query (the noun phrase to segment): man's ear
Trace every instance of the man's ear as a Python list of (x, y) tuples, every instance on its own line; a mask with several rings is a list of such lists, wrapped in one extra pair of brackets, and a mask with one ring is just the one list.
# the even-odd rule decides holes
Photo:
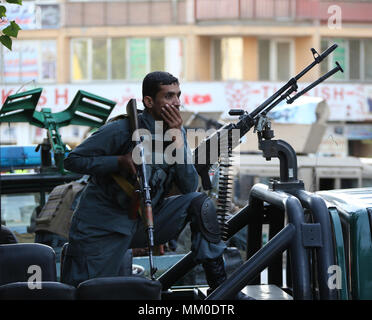
[(143, 101), (145, 105), (145, 107), (151, 109), (153, 106), (153, 99), (149, 96), (145, 96), (143, 99)]

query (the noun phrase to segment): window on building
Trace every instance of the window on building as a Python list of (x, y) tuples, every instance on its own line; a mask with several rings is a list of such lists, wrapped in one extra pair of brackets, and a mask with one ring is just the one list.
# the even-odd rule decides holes
[(26, 40), (28, 41), (13, 40), (12, 50), (11, 51), (0, 45), (0, 83), (17, 83), (24, 84), (32, 81), (41, 82), (52, 82), (56, 80), (56, 41), (50, 40)]
[(270, 80), (270, 40), (260, 40), (258, 44), (258, 48), (259, 52), (258, 51), (259, 63), (259, 79), (262, 80)]
[(112, 39), (111, 40), (111, 75), (113, 80), (125, 79), (126, 71), (126, 57), (124, 53), (126, 52), (126, 42), (124, 38), (114, 38)]
[(55, 81), (56, 79), (56, 42), (54, 41), (42, 41), (41, 44), (41, 50), (42, 54), (41, 63), (41, 79), (39, 80), (46, 81)]
[[(183, 58), (184, 54), (184, 42), (178, 38), (174, 37), (169, 37), (165, 39), (165, 46), (164, 50), (165, 58), (165, 70), (167, 70), (174, 75), (181, 79), (184, 79), (185, 61)], [(158, 68), (162, 68), (162, 64), (158, 64)], [(161, 53), (161, 48), (158, 47), (160, 51)]]
[(5, 7), (6, 11), (6, 17), (2, 18), (1, 24), (7, 24), (11, 21), (16, 21), (22, 30), (49, 29), (55, 29), (59, 28), (60, 24), (60, 5), (57, 1), (51, 0), (46, 1), (25, 1), (21, 2), (22, 6), (14, 5), (15, 1), (11, 1), (11, 3), (6, 3), (3, 0), (1, 5)]
[(92, 64), (92, 76), (93, 80), (103, 80), (108, 79), (108, 56), (109, 58), (108, 51), (107, 40), (105, 39), (93, 39), (92, 44), (92, 51), (93, 55)]
[(364, 67), (364, 79), (367, 80), (372, 80), (372, 39), (368, 40), (364, 40), (363, 42), (364, 46), (364, 61), (363, 59)]
[(334, 38), (332, 39), (322, 39), (321, 44), (321, 51), (325, 50), (334, 43), (338, 44), (338, 46), (334, 52), (327, 58), (327, 62), (321, 64), (321, 71), (324, 73), (334, 68), (336, 60), (344, 70), (344, 73), (338, 72), (331, 78), (335, 80), (347, 81), (351, 80), (368, 81), (372, 81), (372, 39), (344, 39)]
[(214, 60), (214, 80), (243, 80), (243, 39), (239, 37), (229, 37), (227, 38), (215, 39), (213, 44)]
[(277, 80), (285, 81), (289, 79), (291, 74), (290, 65), (290, 60), (289, 60), (291, 52), (290, 49), (290, 43), (288, 42), (277, 42), (276, 45), (276, 76)]
[(142, 38), (134, 38), (129, 40), (129, 78), (135, 80), (141, 79), (147, 73), (148, 69), (148, 44), (149, 46), (148, 39)]
[(221, 49), (221, 39), (215, 39), (213, 45), (213, 60), (214, 68), (213, 66), (214, 74), (214, 80), (222, 80), (222, 75), (221, 70), (222, 72), (221, 64), (222, 66)]
[(88, 64), (89, 66), (88, 57), (88, 40), (82, 39), (76, 39), (73, 41), (72, 56), (72, 79), (75, 80), (88, 80), (90, 77), (88, 71)]
[(361, 71), (360, 67), (361, 63), (360, 58), (360, 41), (358, 40), (350, 40), (349, 42), (349, 46), (350, 64), (349, 62), (350, 68), (349, 73), (349, 77), (351, 80), (355, 80), (360, 79), (361, 75)]
[(293, 73), (294, 67), (293, 50), (293, 41), (289, 40), (275, 39), (260, 39), (258, 42), (259, 72), (259, 80), (265, 81), (269, 80), (274, 81), (286, 81), (290, 78)]
[(89, 81), (102, 80), (141, 80), (148, 72), (158, 70), (165, 70), (180, 78), (183, 74), (183, 40), (179, 38), (110, 38), (108, 39), (73, 39), (71, 44), (72, 48), (72, 56), (71, 69), (72, 81), (81, 81), (85, 80)]
[(151, 39), (151, 44), (150, 48), (151, 52), (151, 71), (165, 70), (165, 63), (164, 59), (165, 55), (165, 47), (163, 39)]

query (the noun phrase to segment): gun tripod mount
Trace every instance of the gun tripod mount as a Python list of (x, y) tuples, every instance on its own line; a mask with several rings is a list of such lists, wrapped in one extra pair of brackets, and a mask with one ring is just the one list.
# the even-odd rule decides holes
[(254, 132), (257, 132), (258, 138), (258, 144), (259, 150), (262, 150), (263, 154), (267, 161), (271, 161), (271, 158), (279, 158), (280, 164), (280, 180), (272, 179), (269, 185), (270, 189), (275, 190), (289, 191), (298, 190), (304, 190), (304, 185), (303, 181), (299, 180), (297, 176), (298, 171), (297, 164), (297, 157), (295, 151), (290, 144), (282, 140), (272, 140), (274, 137), (274, 132), (271, 128), (271, 122), (264, 114), (258, 117), (255, 127)]

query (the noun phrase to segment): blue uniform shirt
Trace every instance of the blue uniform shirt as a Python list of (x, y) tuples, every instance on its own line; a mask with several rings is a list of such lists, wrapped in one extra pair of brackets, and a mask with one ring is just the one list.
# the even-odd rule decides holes
[[(133, 146), (131, 139), (129, 120), (126, 118), (106, 123), (72, 151), (64, 161), (65, 169), (78, 173), (90, 175), (91, 179), (82, 194), (77, 208), (74, 215), (78, 219), (104, 230), (128, 234), (132, 232), (137, 221), (129, 218), (130, 206), (130, 199), (112, 178), (110, 174), (119, 172), (118, 157), (131, 151)], [(196, 191), (198, 184), (198, 176), (193, 164), (177, 163), (172, 166), (172, 180), (183, 194)], [(141, 126), (155, 135), (155, 120), (146, 110), (139, 115)], [(162, 189), (162, 185), (157, 185), (152, 188), (157, 201), (166, 195), (155, 192)], [(191, 154), (187, 142), (185, 132), (183, 128), (184, 148), (184, 155)], [(148, 165), (149, 172), (157, 165)], [(156, 215), (156, 207), (153, 214)]]

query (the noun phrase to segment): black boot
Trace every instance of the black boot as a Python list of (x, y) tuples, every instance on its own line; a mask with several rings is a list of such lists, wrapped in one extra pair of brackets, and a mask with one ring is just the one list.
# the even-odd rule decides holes
[[(206, 279), (209, 286), (210, 287), (207, 292), (208, 295), (224, 282), (227, 278), (226, 272), (225, 270), (224, 261), (222, 256), (212, 260), (208, 260), (202, 264), (203, 268), (205, 272)], [(254, 300), (254, 299), (246, 295), (240, 291), (234, 298), (234, 300)]]
[(227, 279), (227, 276), (225, 270), (223, 258), (222, 256), (212, 260), (208, 260), (203, 263), (202, 264), (203, 268), (205, 272), (206, 279), (210, 289), (208, 289), (208, 295)]

